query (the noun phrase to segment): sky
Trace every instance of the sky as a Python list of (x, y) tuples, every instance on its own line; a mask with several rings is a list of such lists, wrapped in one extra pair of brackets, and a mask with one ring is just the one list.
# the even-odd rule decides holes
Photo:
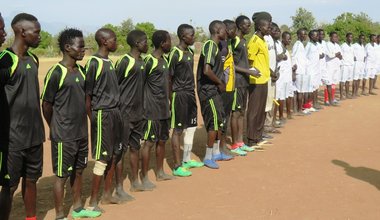
[(188, 23), (194, 26), (200, 26), (207, 30), (208, 24), (213, 20), (217, 20), (232, 19), (241, 14), (251, 17), (254, 12), (261, 11), (269, 11), (272, 15), (273, 21), (280, 25), (284, 24), (291, 26), (292, 22), (291, 17), (295, 15), (297, 8), (302, 7), (312, 12), (318, 23), (331, 23), (336, 17), (344, 12), (349, 12), (356, 13), (364, 12), (370, 16), (373, 21), (380, 21), (380, 13), (378, 13), (380, 4), (373, 0), (263, 0), (259, 1), (255, 0), (196, 0), (182, 1), (178, 0), (174, 1), (166, 0), (109, 0), (105, 1), (91, 0), (65, 0), (61, 1), (51, 0), (1, 0), (1, 7), (0, 11), (9, 27), (9, 23), (17, 13), (24, 12), (35, 15), (39, 20), (42, 26), (42, 29), (54, 34), (66, 27), (74, 27), (82, 29), (86, 33), (92, 33), (105, 24), (110, 23), (118, 26), (125, 19), (132, 18), (134, 24), (141, 22), (152, 22), (157, 29), (163, 29), (174, 33), (180, 23)]

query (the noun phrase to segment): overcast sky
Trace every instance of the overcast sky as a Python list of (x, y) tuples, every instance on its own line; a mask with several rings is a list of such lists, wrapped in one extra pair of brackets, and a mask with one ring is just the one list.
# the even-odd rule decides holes
[(259, 1), (255, 0), (192, 0), (184, 1), (178, 0), (174, 1), (166, 0), (139, 0), (135, 1), (127, 0), (108, 0), (104, 1), (90, 0), (64, 0), (60, 1), (54, 0), (1, 0), (1, 12), (6, 21), (6, 24), (9, 24), (14, 15), (20, 12), (26, 12), (35, 15), (40, 21), (42, 25), (42, 29), (46, 30), (54, 34), (66, 26), (81, 28), (85, 33), (92, 32), (105, 24), (110, 23), (118, 25), (124, 20), (132, 17), (133, 23), (148, 21), (154, 23), (157, 29), (165, 29), (171, 32), (175, 32), (179, 24), (184, 23), (189, 23), (195, 26), (208, 27), (209, 22), (216, 19), (221, 20), (229, 18), (231, 19), (241, 14), (251, 17), (254, 11), (267, 11), (271, 13), (273, 17), (273, 21), (281, 25), (285, 24), (290, 26), (292, 22), (291, 17), (294, 15), (297, 8), (303, 7), (312, 12), (318, 22), (332, 22), (335, 17), (344, 12), (351, 12), (355, 13), (364, 12), (368, 14), (374, 21), (380, 21), (380, 3), (375, 0), (264, 0)]

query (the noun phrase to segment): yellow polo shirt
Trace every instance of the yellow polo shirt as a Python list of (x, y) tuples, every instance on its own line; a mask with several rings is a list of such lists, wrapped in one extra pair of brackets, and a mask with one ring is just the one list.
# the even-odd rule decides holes
[(247, 45), (248, 54), (248, 58), (250, 65), (251, 69), (253, 67), (260, 71), (261, 75), (261, 76), (257, 78), (252, 76), (249, 77), (250, 84), (263, 84), (267, 83), (270, 78), (270, 77), (269, 54), (267, 45), (265, 41), (256, 35), (254, 35), (249, 41)]

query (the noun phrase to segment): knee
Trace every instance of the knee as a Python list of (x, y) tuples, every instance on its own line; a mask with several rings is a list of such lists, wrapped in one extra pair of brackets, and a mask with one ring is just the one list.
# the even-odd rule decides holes
[(95, 164), (93, 171), (94, 174), (99, 176), (103, 176), (104, 173), (106, 169), (107, 165), (107, 164), (101, 161), (96, 161)]

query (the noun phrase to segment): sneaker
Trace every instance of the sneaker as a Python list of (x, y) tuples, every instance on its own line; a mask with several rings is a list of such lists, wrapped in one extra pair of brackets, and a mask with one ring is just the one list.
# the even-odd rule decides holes
[(247, 152), (252, 152), (256, 149), (253, 147), (251, 147), (244, 144), (244, 145), (241, 146), (240, 149)]
[(219, 166), (216, 162), (216, 161), (208, 159), (205, 159), (203, 162), (206, 167), (213, 169), (219, 169)]
[(231, 152), (238, 155), (239, 156), (245, 156), (248, 154), (239, 147), (238, 148), (232, 149), (231, 148)]
[(92, 210), (82, 209), (82, 210), (78, 212), (74, 211), (72, 211), (72, 214), (71, 214), (74, 219), (77, 218), (94, 218), (100, 216), (102, 213), (100, 211), (96, 211)]
[(189, 160), (191, 161), (183, 162), (182, 163), (182, 167), (187, 168), (185, 169), (196, 168), (203, 167), (204, 165), (204, 163), (193, 160)]
[(228, 161), (233, 159), (233, 156), (228, 155), (222, 152), (219, 153), (221, 154), (214, 155), (212, 156), (212, 160), (217, 161)]
[(193, 173), (186, 168), (181, 166), (176, 169), (172, 169), (174, 170), (172, 172), (173, 176), (186, 177), (193, 175), (191, 174)]
[(318, 112), (318, 110), (313, 107), (312, 107), (308, 109), (310, 113), (311, 112)]
[(308, 109), (305, 109), (301, 112), (305, 115), (310, 115), (310, 113)]

